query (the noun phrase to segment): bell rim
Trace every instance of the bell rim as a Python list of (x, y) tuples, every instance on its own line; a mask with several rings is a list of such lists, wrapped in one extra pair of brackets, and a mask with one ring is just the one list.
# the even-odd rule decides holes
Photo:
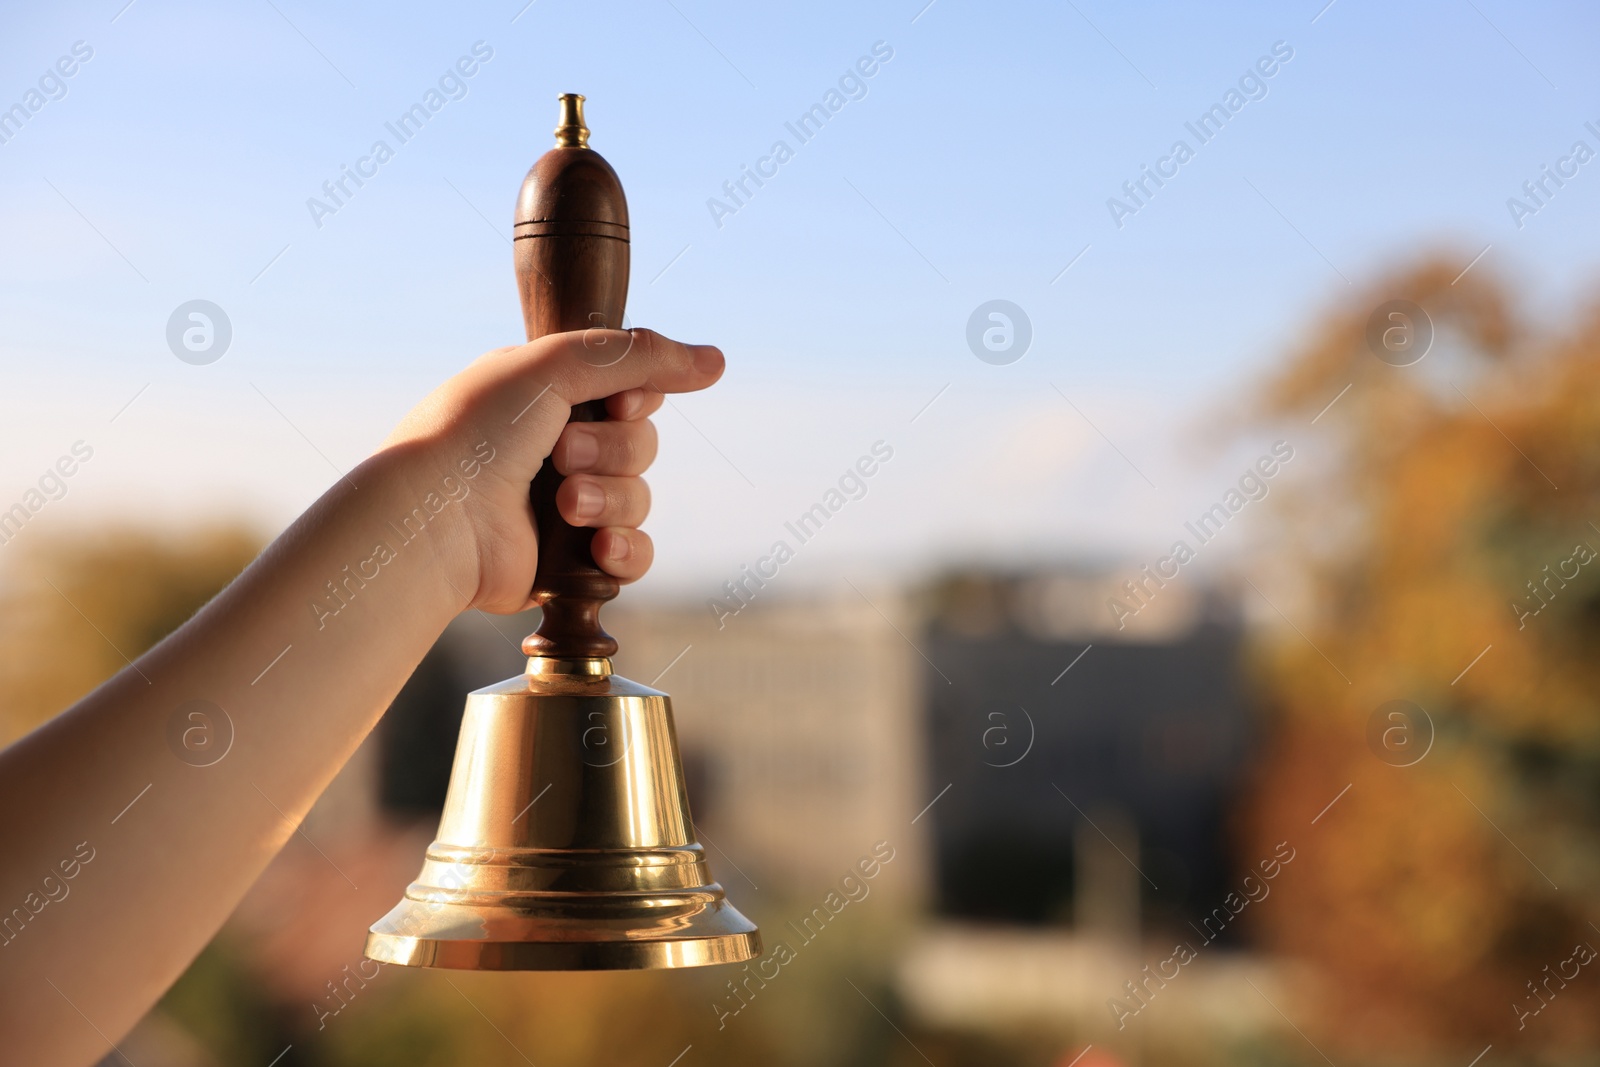
[[(593, 893), (566, 915), (538, 915), (514, 906), (422, 903), (407, 897), (370, 928), (363, 952), (367, 959), (406, 966), (470, 970), (534, 970), (561, 971), (663, 969), (747, 962), (761, 955), (762, 943), (759, 928), (718, 892), (715, 898), (651, 914), (656, 908), (638, 894)], [(609, 920), (595, 915), (594, 911), (611, 909)]]
[(579, 971), (663, 969), (743, 963), (761, 956), (763, 948), (759, 930), (752, 926), (749, 930), (705, 934), (676, 938), (644, 938), (609, 940), (496, 941), (419, 937), (373, 931), (368, 934), (364, 950), (365, 957), (380, 963), (422, 968), (499, 971)]

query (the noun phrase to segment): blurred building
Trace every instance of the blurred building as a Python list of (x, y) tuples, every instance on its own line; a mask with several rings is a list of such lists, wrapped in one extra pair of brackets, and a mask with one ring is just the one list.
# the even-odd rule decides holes
[[(1208, 941), (1192, 927), (1229, 895), (1235, 868), (1226, 819), (1251, 743), (1251, 720), (1242, 673), (1242, 625), (1235, 600), (1217, 590), (1169, 583), (1124, 627), (1106, 605), (1121, 593), (1120, 574), (1108, 569), (1064, 568), (1045, 571), (950, 574), (929, 586), (921, 647), (929, 785), (936, 921), (919, 932), (899, 960), (897, 989), (915, 1019), (934, 1028), (1005, 1033), (1023, 1027), (1103, 1039), (1137, 1014), (1108, 1004), (1140, 1005), (1127, 983), (1162, 1009), (1138, 1021), (1151, 1034), (1253, 1032), (1275, 1021), (1260, 991), (1279, 996), (1283, 975), (1257, 957), (1221, 949), (1241, 942), (1233, 928)], [(1145, 969), (1170, 956), (1178, 940), (1200, 947), (1181, 982), (1164, 983)]]
[[(671, 693), (696, 822), (726, 883), (747, 882), (800, 892), (836, 881), (873, 842), (888, 840), (899, 855), (888, 880), (950, 918), (1074, 926), (1131, 941), (1151, 927), (1183, 927), (1184, 916), (1224, 893), (1228, 867), (1223, 816), (1248, 744), (1247, 715), (1239, 671), (1241, 625), (1225, 597), (1171, 586), (1125, 631), (1104, 607), (1115, 582), (1108, 570), (1059, 568), (1031, 573), (951, 573), (914, 594), (878, 588), (796, 600), (758, 601), (720, 620), (706, 605), (614, 605), (606, 623), (622, 644), (616, 665), (623, 674)], [(519, 640), (537, 614), (498, 620), (470, 612), (454, 624), (409, 681), (381, 728), (370, 783), (386, 812), (433, 818), (442, 804), (465, 692), (521, 671)]]
[(1242, 632), (1236, 609), (1219, 593), (1169, 585), (1124, 629), (1105, 605), (1118, 591), (1110, 571), (1063, 569), (1040, 573), (950, 575), (930, 590), (922, 670), (931, 789), (945, 790), (932, 811), (938, 910), (953, 917), (1026, 923), (1071, 923), (1080, 930), (1135, 942), (1144, 933), (1184, 929), (1187, 917), (1224, 895), (1230, 866), (1224, 824), (1232, 789), (1247, 754), (1249, 722), (1240, 667)]
[[(753, 605), (720, 621), (706, 605), (616, 610), (608, 624), (622, 643), (619, 670), (671, 693), (697, 824), (751, 882), (802, 892), (836, 883), (875, 842), (889, 841), (897, 856), (878, 880), (879, 886), (921, 897), (927, 883), (926, 826), (912, 823), (923, 803), (925, 747), (921, 726), (919, 660), (897, 631), (915, 630), (916, 618), (904, 597), (888, 591), (870, 591), (871, 602), (847, 588), (841, 596)], [(740, 876), (719, 867), (721, 881), (733, 885)]]

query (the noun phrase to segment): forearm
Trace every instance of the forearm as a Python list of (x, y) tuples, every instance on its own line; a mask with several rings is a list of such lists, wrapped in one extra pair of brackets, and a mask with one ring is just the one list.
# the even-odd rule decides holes
[[(462, 504), (443, 495), (425, 504), (426, 481), (399, 476), (391, 454), (380, 454), (337, 483), (236, 581), (181, 629), (59, 718), (0, 754), (0, 810), (18, 814), (0, 832), (5, 859), (0, 874), (0, 1027), (17, 1062), (89, 1062), (107, 1051), (106, 1042), (127, 1030), (192, 961), (373, 726), (442, 629), (471, 600), (470, 573), (449, 556), (458, 549), (446, 535)], [(168, 728), (182, 704), (205, 700), (224, 710), (235, 734), (228, 754), (210, 766), (192, 766), (172, 750)], [(84, 842), (94, 857), (67, 880), (62, 866)]]

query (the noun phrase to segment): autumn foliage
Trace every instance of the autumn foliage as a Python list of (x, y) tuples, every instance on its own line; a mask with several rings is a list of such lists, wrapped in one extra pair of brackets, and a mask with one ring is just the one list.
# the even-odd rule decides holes
[[(1295, 624), (1266, 642), (1257, 661), (1270, 706), (1270, 741), (1246, 807), (1245, 846), (1252, 855), (1285, 838), (1302, 845), (1295, 870), (1260, 917), (1265, 945), (1313, 965), (1318, 1044), (1382, 1059), (1477, 1052), (1493, 1041), (1497, 1056), (1545, 1057), (1592, 1047), (1600, 1033), (1600, 975), (1567, 963), (1579, 943), (1600, 946), (1600, 870), (1600, 512), (1600, 308), (1589, 306), (1562, 323), (1521, 314), (1511, 293), (1481, 264), (1463, 277), (1454, 257), (1394, 275), (1325, 316), (1261, 393), (1261, 418), (1306, 442), (1307, 466), (1277, 512), (1279, 549), (1263, 589)], [(1425, 359), (1405, 367), (1378, 359), (1366, 340), (1372, 310), (1395, 298), (1413, 301), (1430, 317), (1436, 335)], [(1393, 699), (1418, 704), (1432, 723), (1386, 739), (1368, 729), (1375, 710)]]

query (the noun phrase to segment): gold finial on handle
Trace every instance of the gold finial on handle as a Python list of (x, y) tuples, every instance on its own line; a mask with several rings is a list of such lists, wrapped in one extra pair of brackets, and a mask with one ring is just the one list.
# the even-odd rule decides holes
[(556, 136), (556, 148), (587, 148), (590, 132), (585, 124), (583, 112), (584, 95), (568, 93), (560, 95), (560, 121), (554, 132)]

